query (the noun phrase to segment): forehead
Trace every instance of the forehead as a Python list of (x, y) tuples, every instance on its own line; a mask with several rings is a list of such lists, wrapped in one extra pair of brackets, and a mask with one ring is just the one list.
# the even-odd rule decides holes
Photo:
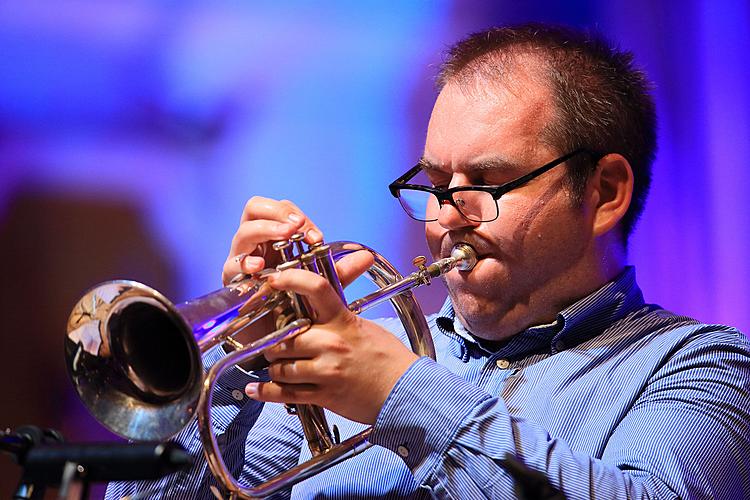
[(478, 75), (471, 78), (448, 82), (439, 94), (430, 119), (425, 147), (424, 157), (432, 163), (446, 168), (459, 169), (463, 165), (500, 157), (515, 162), (524, 163), (544, 154), (545, 145), (543, 139), (544, 129), (550, 123), (554, 112), (552, 96), (548, 87), (524, 70), (516, 69), (500, 79), (490, 79), (484, 75)]

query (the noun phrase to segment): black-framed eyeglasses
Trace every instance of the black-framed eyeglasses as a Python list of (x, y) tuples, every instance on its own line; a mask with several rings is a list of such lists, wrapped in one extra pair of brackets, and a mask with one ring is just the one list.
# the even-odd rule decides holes
[[(422, 171), (422, 165), (418, 164), (389, 185), (389, 189), (392, 195), (398, 199), (405, 212), (412, 218), (419, 221), (428, 222), (436, 221), (441, 207), (446, 204), (452, 205), (467, 219), (474, 222), (489, 222), (495, 220), (499, 214), (497, 200), (502, 196), (510, 191), (520, 187), (537, 177), (577, 155), (589, 151), (585, 149), (576, 149), (518, 178), (497, 186), (459, 186), (447, 189), (407, 183), (414, 177)], [(602, 157), (598, 156), (597, 161)]]

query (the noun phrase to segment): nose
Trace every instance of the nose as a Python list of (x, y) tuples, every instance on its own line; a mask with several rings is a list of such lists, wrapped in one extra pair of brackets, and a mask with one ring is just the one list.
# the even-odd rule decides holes
[(452, 204), (447, 200), (442, 202), (438, 216), (437, 222), (444, 228), (448, 230), (471, 228), (479, 226), (482, 223), (469, 220)]

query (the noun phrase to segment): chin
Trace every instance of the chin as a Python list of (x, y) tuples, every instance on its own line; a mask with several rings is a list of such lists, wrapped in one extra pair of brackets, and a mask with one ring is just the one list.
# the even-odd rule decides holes
[(472, 271), (468, 272), (451, 271), (445, 277), (445, 281), (448, 288), (452, 294), (473, 295), (477, 301), (492, 300), (502, 296), (502, 290), (507, 290), (508, 282), (508, 276), (504, 265), (498, 260), (491, 258), (485, 258), (478, 261), (478, 262)]
[(463, 319), (467, 326), (492, 323), (497, 321), (501, 315), (502, 304), (500, 297), (489, 296), (485, 293), (478, 292), (470, 287), (461, 286), (453, 287), (449, 287), (449, 292), (455, 312)]
[(490, 338), (494, 336), (492, 331), (487, 330), (494, 330), (491, 325), (497, 325), (502, 314), (499, 312), (498, 304), (485, 300), (478, 299), (475, 295), (458, 292), (451, 292), (451, 297), (456, 315), (464, 324), (471, 333), (482, 338)]
[[(508, 305), (507, 303), (510, 298), (508, 278), (503, 265), (498, 261), (493, 259), (482, 259), (470, 273), (450, 273), (444, 278), (456, 312), (473, 333), (483, 338), (488, 332), (478, 331), (490, 325), (498, 325), (507, 312)], [(473, 332), (472, 327), (478, 330)]]

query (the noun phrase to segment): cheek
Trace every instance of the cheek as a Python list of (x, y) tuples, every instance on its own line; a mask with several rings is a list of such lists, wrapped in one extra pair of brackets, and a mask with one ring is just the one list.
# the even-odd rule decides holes
[(508, 203), (499, 206), (499, 216), (495, 221), (484, 223), (481, 229), (488, 239), (504, 257), (509, 258), (522, 252), (524, 243), (528, 237), (535, 220), (535, 210), (530, 203)]
[(581, 213), (569, 206), (559, 206), (549, 212), (546, 217), (532, 224), (529, 229), (528, 242), (525, 246), (527, 251), (542, 258), (553, 258), (562, 262), (569, 262), (577, 260), (585, 249), (590, 239), (590, 229)]
[(435, 259), (439, 258), (440, 254), (442, 237), (446, 231), (438, 222), (427, 222), (425, 225), (425, 233), (427, 244), (434, 260)]

